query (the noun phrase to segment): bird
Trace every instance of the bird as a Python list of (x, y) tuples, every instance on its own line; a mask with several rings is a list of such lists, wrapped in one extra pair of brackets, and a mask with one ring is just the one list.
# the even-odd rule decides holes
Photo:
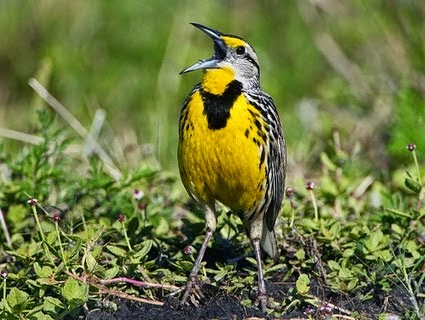
[(239, 36), (225, 34), (198, 23), (190, 23), (211, 38), (214, 45), (214, 52), (211, 58), (203, 59), (181, 71), (180, 75), (199, 70), (204, 70), (201, 80), (193, 89), (185, 100), (181, 109), (179, 120), (178, 163), (182, 182), (190, 197), (204, 210), (206, 225), (205, 237), (188, 279), (181, 302), (184, 305), (195, 289), (202, 294), (197, 283), (197, 277), (208, 243), (217, 227), (216, 208), (218, 202), (227, 207), (242, 220), (245, 230), (252, 244), (257, 265), (258, 281), (257, 299), (263, 311), (267, 310), (268, 301), (262, 265), (261, 250), (276, 261), (278, 257), (278, 250), (274, 230), (277, 218), (282, 206), (285, 184), (287, 155), (284, 135), (278, 112), (272, 97), (263, 91), (260, 86), (260, 69), (257, 54), (251, 45)]

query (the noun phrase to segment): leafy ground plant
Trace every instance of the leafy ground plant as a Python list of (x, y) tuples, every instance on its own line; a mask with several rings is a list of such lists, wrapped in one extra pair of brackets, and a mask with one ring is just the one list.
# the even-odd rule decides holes
[(98, 157), (77, 157), (71, 152), (78, 143), (59, 125), (55, 116), (46, 111), (38, 111), (40, 143), (23, 147), (19, 154), (1, 153), (1, 178), (0, 200), (2, 233), (0, 269), (3, 280), (0, 313), (2, 319), (95, 319), (135, 317), (154, 318), (172, 316), (177, 319), (187, 318), (271, 317), (309, 319), (424, 319), (425, 214), (423, 180), (414, 145), (409, 143), (405, 152), (412, 154), (411, 165), (407, 164), (386, 177), (368, 167), (360, 160), (358, 147), (345, 151), (339, 144), (338, 132), (334, 131), (328, 148), (317, 155), (320, 170), (310, 179), (294, 179), (286, 192), (286, 202), (277, 228), (281, 257), (276, 265), (267, 260), (265, 269), (272, 308), (267, 316), (255, 309), (255, 261), (239, 220), (224, 209), (218, 218), (218, 230), (208, 250), (199, 277), (205, 296), (193, 300), (193, 305), (180, 307), (176, 296), (184, 284), (194, 261), (194, 253), (201, 243), (204, 226), (203, 214), (189, 201), (182, 201), (181, 188), (175, 175), (146, 166), (115, 176)]
[[(80, 312), (80, 308), (89, 301), (92, 293), (89, 288), (104, 292), (117, 274), (123, 275), (145, 272), (145, 266), (154, 264), (150, 251), (155, 247), (159, 250), (160, 241), (152, 232), (153, 224), (159, 223), (154, 232), (161, 232), (160, 225), (171, 219), (162, 201), (166, 201), (162, 195), (155, 194), (162, 183), (153, 168), (144, 168), (125, 175), (118, 181), (107, 174), (98, 160), (91, 159), (86, 165), (80, 166), (70, 159), (67, 149), (72, 143), (56, 125), (52, 115), (46, 112), (39, 112), (41, 143), (24, 149), (22, 153), (13, 158), (3, 152), (2, 161), (1, 203), (4, 238), (2, 245), (3, 295), (1, 312), (3, 318), (11, 319), (20, 318), (48, 319), (52, 316), (62, 318), (67, 315), (74, 316)], [(155, 215), (156, 202), (161, 204), (162, 215), (146, 221), (147, 205)], [(155, 184), (151, 197), (143, 197), (135, 186), (149, 189), (150, 184)], [(131, 231), (132, 246), (128, 235)], [(140, 282), (135, 285), (146, 286)], [(123, 292), (115, 295), (127, 295)]]

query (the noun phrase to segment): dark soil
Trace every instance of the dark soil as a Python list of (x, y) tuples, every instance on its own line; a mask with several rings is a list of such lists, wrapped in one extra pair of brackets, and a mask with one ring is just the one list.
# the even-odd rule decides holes
[[(107, 309), (108, 298), (97, 306), (88, 306), (89, 311), (82, 312), (80, 319), (96, 320), (147, 319), (159, 320), (164, 319), (229, 319), (233, 320), (240, 319), (294, 319), (299, 320), (306, 319), (336, 319), (353, 320), (357, 319), (366, 320), (378, 319), (380, 313), (385, 313), (390, 315), (405, 316), (408, 311), (413, 309), (407, 293), (403, 287), (395, 285), (390, 292), (385, 292), (376, 284), (371, 284), (350, 294), (335, 291), (323, 284), (324, 280), (309, 273), (310, 281), (310, 294), (321, 301), (323, 301), (323, 305), (316, 308), (309, 304), (294, 304), (285, 311), (275, 311), (272, 315), (263, 313), (255, 306), (246, 307), (239, 302), (248, 298), (255, 302), (255, 283), (252, 288), (250, 296), (240, 297), (226, 294), (223, 290), (211, 285), (205, 284), (201, 290), (205, 297), (200, 301), (198, 306), (192, 305), (181, 306), (177, 297), (166, 296), (161, 299), (165, 304), (161, 306), (140, 303), (111, 297), (109, 300), (116, 304), (117, 309), (113, 311)], [(284, 278), (284, 273), (280, 272), (267, 274), (267, 291), (270, 298), (277, 304), (282, 301), (286, 307), (298, 297), (293, 297), (296, 278), (292, 276), (290, 280)], [(220, 243), (220, 249), (216, 250), (209, 248), (204, 259), (209, 267), (214, 268), (215, 261), (221, 261), (225, 264), (227, 259), (235, 257), (230, 245), (225, 251), (226, 243)], [(243, 258), (238, 264), (238, 270), (242, 271), (247, 265)], [(366, 295), (371, 298), (365, 300)]]
[[(114, 311), (107, 310), (105, 306), (87, 312), (85, 318), (89, 320), (148, 319), (160, 320), (165, 319), (232, 319), (274, 319), (275, 317), (264, 313), (254, 306), (249, 308), (241, 305), (240, 298), (219, 292), (218, 288), (208, 285), (204, 285), (203, 290), (205, 297), (198, 306), (191, 305), (181, 306), (178, 299), (174, 297), (167, 297), (162, 300), (166, 303), (162, 306), (146, 304), (127, 300), (117, 299), (111, 299), (119, 307)], [(345, 319), (378, 319), (378, 315), (384, 312), (395, 315), (404, 316), (407, 310), (412, 309), (407, 294), (402, 290), (396, 288), (390, 293), (383, 292), (376, 288), (367, 288), (353, 295), (337, 294), (329, 290), (325, 290), (316, 283), (312, 285), (312, 294), (330, 303), (318, 309), (314, 309), (309, 306), (299, 306), (294, 310), (287, 313), (277, 313), (279, 319), (307, 319), (309, 311), (312, 319), (329, 319), (333, 317)], [(283, 298), (289, 287), (288, 284), (273, 283), (268, 286), (268, 292), (275, 302)], [(374, 297), (366, 301), (360, 300), (360, 295), (367, 292), (371, 293)]]
[(221, 296), (211, 299), (203, 305), (199, 307), (191, 306), (179, 306), (179, 300), (172, 298), (167, 299), (165, 305), (161, 307), (138, 303), (134, 303), (127, 301), (120, 301), (118, 310), (112, 314), (104, 311), (93, 311), (88, 314), (86, 319), (94, 320), (103, 319), (107, 320), (124, 319), (154, 319), (158, 320), (167, 319), (174, 319), (178, 320), (189, 319), (242, 319), (248, 317), (264, 317), (264, 314), (254, 308), (246, 308), (241, 305), (236, 297), (226, 296)]

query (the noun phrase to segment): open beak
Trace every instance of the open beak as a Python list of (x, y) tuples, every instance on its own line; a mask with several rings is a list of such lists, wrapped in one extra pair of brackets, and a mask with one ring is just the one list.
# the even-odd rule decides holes
[(204, 59), (181, 71), (180, 74), (184, 74), (193, 71), (201, 69), (210, 69), (217, 68), (217, 64), (225, 58), (226, 54), (226, 46), (221, 38), (222, 34), (219, 32), (210, 28), (197, 23), (190, 23), (195, 27), (203, 31), (213, 40), (214, 44), (214, 55), (208, 59)]

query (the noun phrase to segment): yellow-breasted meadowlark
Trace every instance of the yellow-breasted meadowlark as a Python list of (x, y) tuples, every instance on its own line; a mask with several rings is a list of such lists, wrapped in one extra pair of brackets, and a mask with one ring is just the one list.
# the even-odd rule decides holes
[(209, 59), (202, 60), (183, 70), (181, 74), (200, 69), (204, 70), (201, 82), (195, 86), (185, 101), (180, 113), (178, 155), (180, 174), (184, 185), (190, 195), (205, 211), (206, 225), (206, 236), (189, 277), (182, 303), (186, 303), (189, 295), (196, 284), (195, 280), (209, 240), (216, 228), (215, 204), (217, 200), (228, 207), (241, 218), (253, 246), (258, 268), (258, 296), (262, 309), (266, 308), (267, 299), (261, 261), (260, 246), (271, 258), (276, 258), (278, 253), (274, 232), (275, 222), (281, 208), (284, 190), (286, 161), (286, 147), (279, 116), (272, 98), (260, 89), (260, 70), (257, 56), (253, 48), (244, 40), (237, 36), (221, 33), (200, 24), (191, 23), (205, 33), (214, 41), (214, 55)]

